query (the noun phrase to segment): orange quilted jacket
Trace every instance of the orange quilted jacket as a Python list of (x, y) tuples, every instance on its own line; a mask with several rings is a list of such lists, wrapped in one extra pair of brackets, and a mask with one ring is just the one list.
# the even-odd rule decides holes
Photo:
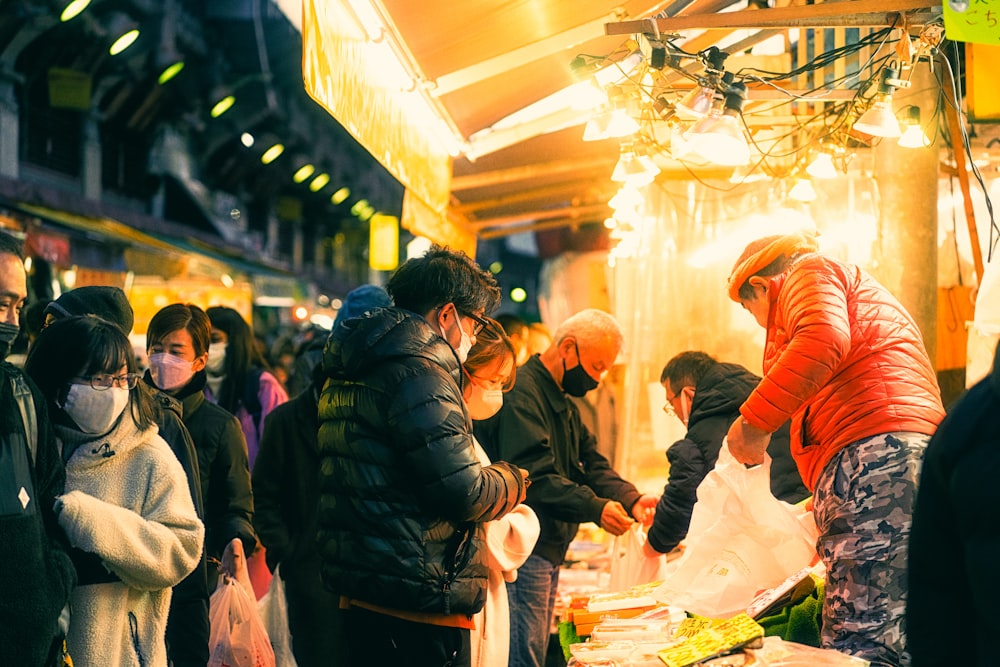
[(786, 419), (792, 418), (792, 451), (804, 483), (812, 490), (825, 464), (847, 444), (881, 433), (903, 431), (932, 434), (944, 415), (937, 379), (914, 320), (888, 291), (859, 268), (813, 253), (771, 280), (769, 293), (771, 300), (763, 365), (764, 379), (741, 407), (741, 414), (750, 423), (773, 433)]

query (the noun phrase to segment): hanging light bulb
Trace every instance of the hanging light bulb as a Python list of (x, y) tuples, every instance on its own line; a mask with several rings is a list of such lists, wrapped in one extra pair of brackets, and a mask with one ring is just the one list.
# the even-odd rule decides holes
[(640, 128), (639, 124), (622, 108), (609, 108), (590, 119), (586, 124), (583, 136), (583, 141), (593, 141), (626, 136), (636, 133)]
[(694, 158), (707, 163), (723, 166), (739, 166), (747, 164), (750, 160), (750, 150), (743, 132), (739, 119), (746, 94), (745, 84), (741, 83), (728, 84), (724, 99), (724, 104), (721, 111), (715, 105), (709, 115), (694, 125), (684, 136), (684, 153), (681, 158)]
[(853, 127), (858, 131), (873, 136), (888, 138), (898, 138), (901, 134), (899, 123), (891, 108), (892, 95), (898, 84), (905, 83), (897, 79), (899, 71), (891, 67), (886, 67), (882, 71), (878, 90), (875, 101), (872, 105), (855, 123)]
[(626, 182), (616, 195), (612, 197), (608, 204), (616, 213), (636, 211), (643, 204), (644, 200), (642, 195), (635, 186)]
[(806, 178), (800, 177), (796, 178), (793, 186), (788, 193), (789, 198), (801, 202), (811, 202), (816, 200), (817, 194), (810, 180)]
[(633, 146), (625, 143), (622, 147), (621, 155), (611, 177), (612, 181), (624, 183), (637, 188), (647, 185), (653, 181), (660, 170), (650, 157), (636, 152)]
[(685, 95), (680, 101), (675, 104), (675, 111), (678, 117), (683, 120), (692, 121), (706, 117), (711, 110), (714, 97), (714, 90), (704, 85), (699, 82), (699, 86), (695, 88)]
[(854, 129), (873, 136), (888, 138), (896, 138), (901, 136), (901, 130), (898, 121), (891, 108), (891, 96), (884, 99), (877, 100), (858, 120), (854, 125)]
[(813, 178), (822, 179), (831, 179), (836, 177), (838, 172), (833, 163), (832, 156), (828, 153), (824, 152), (820, 152), (806, 168), (806, 173)]
[(923, 148), (931, 146), (931, 142), (924, 132), (920, 122), (920, 108), (912, 105), (907, 108), (907, 116), (904, 122), (905, 130), (900, 137), (898, 141), (899, 146), (906, 148)]

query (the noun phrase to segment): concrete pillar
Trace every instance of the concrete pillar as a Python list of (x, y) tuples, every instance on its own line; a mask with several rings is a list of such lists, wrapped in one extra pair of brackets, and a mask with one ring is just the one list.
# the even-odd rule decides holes
[(292, 268), (297, 272), (301, 272), (303, 268), (304, 252), (304, 235), (303, 224), (301, 220), (298, 220), (293, 223), (292, 236)]
[[(939, 148), (935, 145), (925, 148), (905, 148), (899, 146), (896, 139), (881, 139), (874, 149), (875, 178), (878, 185), (880, 205), (879, 217), (880, 233), (879, 262), (874, 274), (900, 301), (919, 326), (932, 363), (936, 356), (937, 283), (937, 237), (939, 162)], [(915, 64), (910, 89), (898, 89), (894, 95), (893, 108), (901, 118), (905, 118), (905, 108), (911, 104), (920, 107), (922, 124), (928, 137), (934, 138), (935, 130), (933, 116), (938, 94), (938, 87), (927, 61)]]
[(102, 194), (102, 152), (99, 123), (97, 112), (93, 111), (86, 118), (83, 128), (83, 142), (81, 178), (84, 198), (99, 202)]
[(17, 74), (5, 70), (0, 73), (0, 175), (16, 180), (19, 176), (19, 157), (18, 153), (19, 139), (19, 106), (16, 92)]
[(329, 267), (325, 260), (326, 254), (325, 243), (326, 231), (323, 225), (317, 224), (314, 228), (314, 247), (313, 270), (324, 276), (329, 272)]
[(269, 210), (264, 247), (264, 254), (270, 258), (277, 259), (280, 247), (280, 221), (272, 205)]

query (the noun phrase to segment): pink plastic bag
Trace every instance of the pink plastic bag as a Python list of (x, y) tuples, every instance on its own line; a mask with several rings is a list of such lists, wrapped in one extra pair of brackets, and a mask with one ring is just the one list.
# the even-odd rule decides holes
[(276, 667), (275, 656), (268, 636), (257, 609), (257, 602), (244, 586), (223, 575), (210, 599), (210, 652), (208, 667)]

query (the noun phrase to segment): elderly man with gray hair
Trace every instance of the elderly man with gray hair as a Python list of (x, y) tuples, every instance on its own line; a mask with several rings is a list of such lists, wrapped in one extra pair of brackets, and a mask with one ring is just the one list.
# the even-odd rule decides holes
[(659, 498), (639, 493), (635, 486), (621, 477), (598, 451), (596, 438), (581, 422), (579, 411), (569, 397), (581, 397), (596, 387), (614, 363), (624, 341), (620, 326), (612, 316), (597, 309), (585, 309), (565, 320), (555, 331), (552, 346), (520, 367), (514, 389), (505, 396), (503, 408), (493, 419), (475, 423), (475, 434), (493, 460), (504, 460), (528, 470), (532, 483), (525, 501), (539, 516), (541, 533), (531, 556), (518, 571), (517, 580), (508, 584), (511, 615), (510, 666), (515, 667), (537, 667), (544, 666), (560, 566), (581, 522), (593, 522), (615, 535), (623, 534), (636, 519), (649, 526)]

